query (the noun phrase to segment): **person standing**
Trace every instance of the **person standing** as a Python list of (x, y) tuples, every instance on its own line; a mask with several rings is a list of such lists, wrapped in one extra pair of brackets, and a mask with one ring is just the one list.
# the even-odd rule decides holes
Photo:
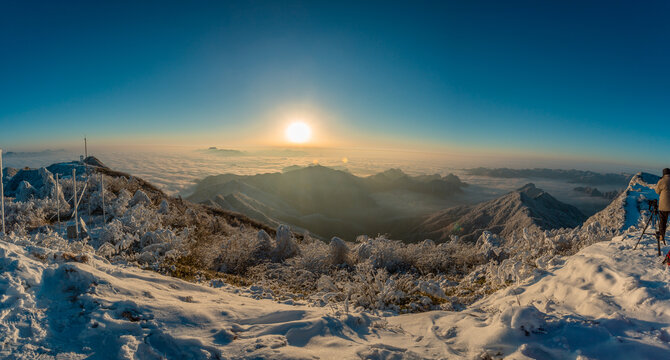
[(663, 175), (657, 184), (655, 190), (659, 195), (659, 203), (658, 207), (659, 213), (659, 217), (658, 236), (660, 241), (664, 241), (668, 218), (668, 216), (670, 213), (670, 168), (664, 168), (663, 171)]

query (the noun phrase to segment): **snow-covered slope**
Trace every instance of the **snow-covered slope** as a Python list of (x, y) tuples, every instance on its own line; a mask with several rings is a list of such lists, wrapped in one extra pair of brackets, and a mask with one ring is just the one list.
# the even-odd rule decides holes
[(40, 234), (19, 238), (15, 236), (0, 240), (0, 357), (11, 359), (103, 359), (320, 358), (411, 359), (415, 358), (606, 359), (664, 359), (670, 351), (670, 272), (655, 253), (655, 240), (647, 234), (636, 251), (632, 249), (640, 234), (638, 212), (644, 198), (651, 197), (650, 182), (636, 181), (617, 213), (634, 225), (621, 235), (587, 247), (569, 257), (556, 257), (531, 278), (521, 281), (476, 302), (461, 312), (439, 311), (400, 315), (389, 312), (374, 314), (361, 308), (350, 310), (345, 303), (335, 303), (328, 306), (311, 306), (299, 299), (276, 302), (271, 290), (257, 286), (237, 287), (216, 281), (199, 284), (184, 281), (121, 263), (112, 264), (82, 247), (80, 253), (75, 254), (33, 245)]
[(369, 313), (346, 313), (342, 307), (312, 307), (292, 301), (280, 303), (271, 300), (271, 292), (255, 287), (241, 289), (226, 285), (219, 288), (191, 283), (136, 268), (110, 264), (103, 259), (90, 254), (77, 256), (33, 246), (19, 246), (0, 240), (0, 356), (7, 358), (33, 359), (39, 356), (75, 359), (90, 358), (152, 359), (167, 358), (418, 358), (471, 358), (485, 354), (494, 357), (560, 359), (578, 357), (599, 359), (664, 358), (670, 350), (670, 272), (660, 265), (660, 260), (654, 253), (654, 242), (649, 236), (638, 250), (632, 250), (638, 233), (631, 233), (586, 248), (560, 265), (523, 284), (510, 287), (476, 303), (462, 312), (437, 311), (380, 318)]
[(629, 183), (628, 187), (608, 206), (585, 221), (585, 225), (597, 222), (604, 226), (621, 231), (638, 226), (640, 221), (640, 214), (648, 209), (644, 201), (648, 199), (658, 199), (658, 196), (653, 189), (653, 187), (661, 177), (648, 173), (640, 172), (633, 176)]
[(199, 285), (131, 267), (112, 265), (92, 255), (74, 258), (69, 254), (36, 247), (20, 247), (0, 240), (0, 290), (3, 295), (0, 301), (0, 355), (4, 358), (34, 359), (42, 355), (74, 359), (88, 358), (119, 359), (194, 359), (259, 357), (264, 358), (308, 358), (315, 356), (326, 358), (334, 356), (333, 348), (350, 358), (367, 343), (379, 341), (379, 333), (394, 333), (374, 327), (370, 315), (339, 315), (327, 308), (311, 308), (306, 306), (281, 304), (271, 300), (250, 298), (258, 289), (248, 289), (245, 296), (235, 294), (239, 289), (226, 286), (219, 288)]
[(474, 304), (462, 312), (432, 312), (399, 316), (388, 320), (392, 324), (402, 325), (405, 331), (421, 338), (417, 345), (425, 347), (425, 357), (431, 353), (466, 358), (487, 354), (492, 357), (547, 359), (607, 359), (666, 359), (670, 351), (670, 273), (655, 253), (655, 240), (649, 236), (636, 251), (632, 249), (639, 233), (631, 233), (586, 248), (566, 260), (564, 264), (523, 285), (510, 287)]

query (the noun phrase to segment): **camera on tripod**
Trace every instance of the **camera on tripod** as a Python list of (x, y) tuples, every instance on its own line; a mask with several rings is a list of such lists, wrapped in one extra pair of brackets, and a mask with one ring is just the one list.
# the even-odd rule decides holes
[(648, 199), (647, 202), (649, 210), (653, 213), (657, 213), (658, 211), (658, 200), (656, 199)]
[[(659, 219), (658, 200), (656, 199), (647, 199), (648, 208), (650, 212), (650, 215), (639, 239), (634, 248), (636, 249), (650, 224), (650, 223), (657, 224)], [(661, 256), (660, 239), (659, 234), (657, 230), (656, 236), (658, 255)], [(666, 245), (665, 240), (663, 238), (664, 245)]]

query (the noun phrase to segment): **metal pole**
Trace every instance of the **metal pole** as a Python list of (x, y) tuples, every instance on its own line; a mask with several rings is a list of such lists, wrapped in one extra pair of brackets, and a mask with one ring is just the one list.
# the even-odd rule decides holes
[(102, 224), (104, 227), (106, 220), (105, 206), (104, 189), (104, 178), (103, 174), (100, 174), (100, 181), (101, 189), (102, 203), (103, 219)]
[(0, 205), (1, 209), (2, 225), (2, 235), (6, 234), (5, 227), (5, 221), (4, 200), (4, 193), (3, 174), (2, 153), (2, 149), (0, 149)]
[(88, 158), (87, 147), (87, 141), (86, 137), (84, 138), (85, 142), (85, 158)]
[[(89, 195), (88, 206), (88, 222), (90, 225), (91, 221), (91, 200)], [(90, 174), (87, 174), (87, 185), (90, 181)], [(82, 192), (82, 196), (83, 198), (83, 194)]]
[(73, 169), (72, 174), (73, 185), (74, 199), (74, 217), (76, 234), (76, 238), (78, 241), (79, 237), (79, 227), (78, 222), (77, 203), (77, 199), (76, 178), (76, 169)]
[(61, 224), (60, 219), (60, 208), (61, 210), (60, 201), (60, 194), (59, 179), (59, 175), (57, 172), (56, 177), (56, 188), (57, 208), (58, 230), (60, 235), (62, 232)]

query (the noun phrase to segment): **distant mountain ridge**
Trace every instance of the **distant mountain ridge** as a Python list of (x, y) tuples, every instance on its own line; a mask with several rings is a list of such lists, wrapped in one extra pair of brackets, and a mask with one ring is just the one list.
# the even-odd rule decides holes
[(379, 193), (410, 192), (437, 198), (449, 197), (461, 192), (463, 187), (468, 186), (456, 176), (451, 174), (446, 176), (434, 175), (410, 176), (398, 169), (391, 169), (381, 173), (367, 177), (358, 177), (348, 172), (318, 165), (295, 169), (282, 173), (272, 173), (247, 176), (228, 174), (210, 176), (198, 182), (193, 193), (188, 199), (195, 202), (204, 202), (226, 209), (242, 213), (252, 218), (273, 225), (282, 222), (324, 237), (338, 236), (351, 239), (360, 234), (373, 234), (388, 231), (389, 225), (403, 216), (396, 211), (380, 205), (374, 195)]
[(530, 183), (518, 189), (495, 199), (472, 206), (461, 206), (444, 210), (428, 216), (409, 233), (414, 235), (413, 240), (417, 241), (426, 238), (438, 241), (446, 241), (454, 234), (466, 241), (475, 241), (483, 231), (489, 231), (509, 240), (510, 236), (526, 228), (550, 229), (563, 228), (571, 228), (581, 225), (587, 217), (575, 207), (561, 202), (546, 192)]
[(572, 183), (579, 183), (592, 185), (609, 184), (620, 184), (623, 186), (628, 183), (633, 174), (620, 173), (622, 174), (608, 173), (604, 174), (591, 171), (554, 169), (543, 168), (525, 169), (495, 168), (486, 168), (480, 167), (465, 170), (466, 174), (471, 175), (484, 176), (498, 178), (542, 178), (560, 180), (565, 180)]
[(495, 199), (478, 204), (451, 207), (435, 212), (412, 216), (403, 216), (376, 201), (375, 193), (407, 191), (438, 197), (448, 197), (458, 193), (467, 185), (454, 175), (441, 176), (437, 175), (410, 176), (398, 169), (392, 169), (364, 178), (355, 176), (347, 172), (320, 166), (312, 166), (281, 173), (262, 174), (250, 176), (227, 174), (208, 177), (199, 182), (189, 200), (196, 202), (202, 202), (228, 210), (239, 212), (270, 226), (287, 223), (299, 231), (304, 229), (323, 237), (338, 236), (349, 239), (361, 234), (386, 233), (395, 238), (407, 241), (420, 241), (427, 238), (437, 241), (447, 241), (454, 234), (466, 241), (475, 241), (483, 231), (489, 231), (506, 239), (526, 228), (543, 230), (578, 227), (588, 218), (574, 206), (563, 203), (531, 183)]
[(620, 192), (615, 190), (613, 191), (607, 191), (603, 192), (596, 188), (588, 187), (576, 187), (572, 190), (583, 193), (592, 197), (602, 197), (608, 199), (614, 199), (618, 196)]

